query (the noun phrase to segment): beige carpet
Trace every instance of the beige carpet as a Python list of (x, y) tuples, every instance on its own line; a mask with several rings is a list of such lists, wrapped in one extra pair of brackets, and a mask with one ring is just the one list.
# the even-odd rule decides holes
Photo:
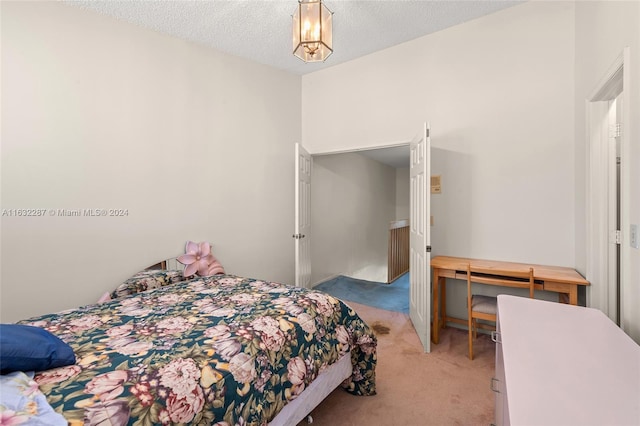
[[(331, 425), (344, 426), (377, 425), (419, 426), (426, 425), (490, 425), (494, 420), (494, 395), (490, 388), (490, 381), (494, 374), (494, 347), (488, 335), (480, 335), (474, 343), (475, 360), (470, 361), (467, 356), (467, 331), (449, 327), (441, 332), (440, 344), (431, 346), (431, 354), (425, 354), (408, 316), (398, 312), (386, 311), (348, 302), (376, 332), (378, 340), (377, 395), (368, 397), (354, 396), (338, 388), (312, 412), (314, 426)], [(306, 421), (299, 426), (307, 425)]]

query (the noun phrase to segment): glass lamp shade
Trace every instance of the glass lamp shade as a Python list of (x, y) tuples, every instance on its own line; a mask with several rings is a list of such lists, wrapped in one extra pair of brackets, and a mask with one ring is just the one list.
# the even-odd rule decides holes
[(322, 0), (299, 0), (299, 5), (293, 16), (293, 54), (305, 62), (319, 62), (323, 61), (332, 54), (332, 13), (322, 2)]

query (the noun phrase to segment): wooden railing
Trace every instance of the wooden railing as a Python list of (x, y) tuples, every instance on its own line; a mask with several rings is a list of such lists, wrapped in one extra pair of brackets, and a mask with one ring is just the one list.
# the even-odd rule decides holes
[(402, 220), (400, 221), (395, 221), (390, 223), (389, 235), (388, 260), (388, 283), (390, 283), (409, 270), (409, 220)]

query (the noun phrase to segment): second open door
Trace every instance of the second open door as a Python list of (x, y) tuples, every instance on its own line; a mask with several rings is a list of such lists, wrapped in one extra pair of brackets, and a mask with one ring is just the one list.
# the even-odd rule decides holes
[(310, 216), (311, 210), (311, 203), (310, 199), (311, 183), (312, 157), (304, 148), (301, 144), (295, 143), (295, 228), (293, 236), (295, 240), (295, 285), (298, 287), (310, 288), (311, 284), (311, 257), (310, 250), (311, 228)]
[(410, 143), (410, 318), (423, 346), (425, 352), (430, 352), (431, 283), (430, 266), (431, 249), (430, 232), (430, 144), (429, 127), (426, 122), (422, 129)]

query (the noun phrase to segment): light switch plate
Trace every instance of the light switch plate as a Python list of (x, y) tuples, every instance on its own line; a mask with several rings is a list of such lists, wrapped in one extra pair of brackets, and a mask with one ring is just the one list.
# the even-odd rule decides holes
[(639, 243), (638, 229), (638, 225), (636, 224), (631, 224), (630, 227), (630, 246), (637, 249), (640, 248)]

